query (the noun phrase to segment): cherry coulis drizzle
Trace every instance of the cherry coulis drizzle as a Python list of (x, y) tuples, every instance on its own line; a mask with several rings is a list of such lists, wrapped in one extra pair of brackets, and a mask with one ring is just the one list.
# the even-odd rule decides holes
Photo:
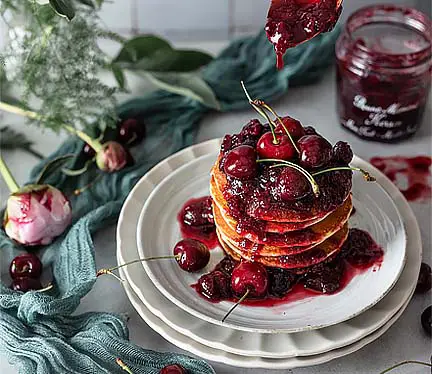
[(429, 202), (432, 196), (431, 179), (431, 172), (432, 158), (428, 156), (407, 157), (397, 156), (391, 157), (375, 157), (370, 160), (372, 164), (384, 173), (390, 180), (396, 184), (408, 201)]
[[(375, 271), (381, 266), (384, 255), (383, 250), (366, 231), (354, 228), (350, 231), (347, 239), (340, 251), (335, 257), (320, 264), (296, 272), (279, 268), (267, 268), (269, 279), (269, 289), (266, 297), (258, 299), (247, 298), (242, 304), (251, 306), (268, 307), (283, 304), (321, 295), (331, 295), (340, 291), (357, 275), (370, 270)], [(193, 287), (199, 295), (211, 302), (217, 303), (224, 300), (233, 302), (237, 300), (233, 295), (230, 285), (230, 280), (233, 269), (239, 263), (226, 255), (211, 272), (203, 275)]]
[(205, 244), (210, 250), (218, 246), (218, 239), (216, 234), (216, 230), (213, 217), (212, 206), (212, 201), (210, 196), (205, 196), (203, 197), (191, 199), (186, 202), (179, 213), (177, 217), (180, 227), (181, 233), (183, 238), (186, 238), (198, 240)]

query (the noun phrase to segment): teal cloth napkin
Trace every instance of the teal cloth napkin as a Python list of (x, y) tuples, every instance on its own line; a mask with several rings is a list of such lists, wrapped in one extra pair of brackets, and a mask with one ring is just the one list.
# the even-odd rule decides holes
[[(143, 143), (132, 149), (136, 164), (113, 174), (103, 174), (93, 186), (78, 196), (72, 195), (75, 189), (84, 186), (102, 173), (94, 168), (79, 177), (66, 177), (58, 171), (46, 181), (59, 188), (70, 197), (73, 209), (73, 224), (65, 234), (43, 250), (42, 259), (45, 269), (51, 268), (55, 286), (53, 290), (44, 293), (28, 292), (24, 294), (10, 290), (6, 284), (0, 283), (0, 349), (19, 370), (20, 374), (72, 374), (125, 373), (114, 362), (118, 356), (137, 374), (154, 374), (167, 364), (180, 363), (192, 374), (214, 373), (213, 369), (203, 361), (179, 354), (159, 353), (139, 347), (129, 342), (127, 324), (120, 316), (108, 313), (73, 314), (82, 299), (92, 288), (96, 280), (96, 268), (92, 235), (101, 228), (115, 223), (124, 200), (134, 185), (152, 166), (172, 153), (193, 143), (200, 121), (209, 109), (192, 99), (162, 91), (158, 91), (149, 95), (132, 100), (120, 106), (117, 111), (121, 117), (141, 116), (145, 119), (147, 136)], [(285, 93), (289, 86), (312, 83), (325, 74), (325, 68), (333, 61), (334, 45), (339, 32), (337, 28), (332, 33), (321, 35), (306, 43), (288, 51), (285, 57), (285, 68), (281, 71), (276, 70), (273, 50), (264, 33), (232, 42), (222, 53), (203, 70), (203, 77), (215, 92), (223, 111), (245, 108), (249, 105), (240, 86), (240, 80), (244, 80), (251, 95), (270, 102)], [(58, 156), (69, 153), (78, 154), (84, 145), (78, 138), (71, 138), (32, 171), (30, 181), (34, 181), (45, 164)], [(10, 240), (1, 229), (0, 234), (1, 259), (7, 263), (23, 249)], [(78, 155), (71, 168), (82, 165), (82, 161)]]

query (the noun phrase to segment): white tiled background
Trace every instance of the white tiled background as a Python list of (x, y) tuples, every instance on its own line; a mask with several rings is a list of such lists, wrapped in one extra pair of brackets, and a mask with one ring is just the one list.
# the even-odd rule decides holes
[[(263, 27), (270, 1), (266, 0), (111, 0), (111, 2), (104, 5), (101, 14), (103, 20), (108, 27), (123, 34), (146, 33), (154, 33), (162, 35), (173, 41), (185, 41), (224, 40), (240, 35), (254, 33)], [(400, 4), (413, 6), (430, 14), (431, 0), (343, 0), (344, 10), (342, 16), (342, 20), (346, 19), (352, 12), (360, 7), (376, 3), (390, 2), (394, 4)]]

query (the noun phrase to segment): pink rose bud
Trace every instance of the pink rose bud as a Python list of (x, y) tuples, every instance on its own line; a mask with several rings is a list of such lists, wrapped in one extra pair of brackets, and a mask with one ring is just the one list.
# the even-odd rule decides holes
[(103, 148), (97, 153), (96, 158), (96, 162), (98, 167), (102, 170), (108, 172), (112, 172), (120, 170), (126, 166), (129, 157), (128, 153), (124, 147), (120, 143), (113, 141), (109, 141), (103, 144)]
[(51, 243), (55, 237), (60, 236), (70, 224), (72, 219), (72, 212), (70, 203), (63, 193), (55, 187), (48, 185), (27, 185), (16, 192), (11, 194), (7, 202), (7, 206), (4, 221), (4, 228), (7, 235), (11, 238), (24, 245), (45, 245)]

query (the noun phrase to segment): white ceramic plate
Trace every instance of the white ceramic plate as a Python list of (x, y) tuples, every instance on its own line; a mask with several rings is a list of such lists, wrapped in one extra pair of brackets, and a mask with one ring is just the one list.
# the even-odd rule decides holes
[(408, 304), (410, 298), (394, 316), (378, 330), (353, 344), (323, 353), (311, 356), (284, 358), (279, 359), (237, 355), (221, 350), (216, 349), (203, 345), (172, 329), (148, 310), (138, 297), (128, 285), (124, 283), (125, 290), (132, 304), (144, 321), (154, 330), (171, 343), (183, 349), (204, 359), (222, 363), (233, 366), (246, 368), (277, 369), (281, 370), (322, 364), (337, 358), (345, 356), (358, 350), (377, 339), (382, 335), (393, 325), (403, 312)]
[[(202, 273), (211, 270), (224, 255), (220, 248), (212, 252), (210, 263), (203, 272), (193, 274), (182, 271), (175, 261), (152, 261), (143, 263), (145, 270), (160, 292), (185, 311), (209, 322), (239, 330), (265, 333), (298, 332), (330, 326), (350, 319), (376, 304), (393, 286), (399, 277), (405, 261), (406, 235), (399, 212), (386, 190), (392, 193), (398, 192), (395, 186), (387, 180), (381, 172), (373, 169), (373, 173), (377, 178), (377, 183), (366, 183), (360, 173), (355, 173), (353, 177), (353, 200), (356, 211), (350, 226), (366, 229), (384, 250), (384, 258), (380, 267), (368, 270), (356, 276), (339, 292), (333, 295), (322, 295), (271, 307), (259, 307), (240, 305), (224, 323), (220, 322), (234, 303), (227, 301), (212, 303), (199, 296), (191, 285), (196, 283)], [(138, 224), (137, 241), (140, 257), (162, 256), (172, 254), (172, 250), (181, 237), (177, 216), (185, 202), (192, 198), (209, 194), (209, 173), (218, 153), (210, 153), (189, 162), (167, 176), (151, 193), (142, 210)], [(354, 158), (352, 165), (371, 171), (372, 166), (359, 158)]]
[[(398, 282), (389, 294), (375, 306), (359, 316), (343, 323), (322, 329), (299, 333), (270, 335), (237, 331), (224, 327), (217, 326), (196, 318), (180, 309), (159, 293), (139, 264), (128, 267), (125, 271), (130, 284), (148, 309), (170, 327), (191, 339), (195, 340), (210, 347), (241, 355), (248, 355), (266, 357), (288, 357), (308, 355), (324, 352), (353, 343), (374, 331), (388, 321), (410, 296), (415, 286), (421, 261), (421, 241), (418, 226), (410, 207), (399, 193), (392, 197), (401, 211), (408, 235), (408, 257), (404, 270)], [(161, 162), (140, 180), (127, 198), (119, 218), (117, 230), (117, 251), (119, 264), (138, 258), (135, 239), (139, 214), (150, 193), (165, 176), (185, 163), (208, 152), (214, 151), (220, 145), (216, 139), (186, 149)], [(183, 345), (183, 349), (189, 349)]]

